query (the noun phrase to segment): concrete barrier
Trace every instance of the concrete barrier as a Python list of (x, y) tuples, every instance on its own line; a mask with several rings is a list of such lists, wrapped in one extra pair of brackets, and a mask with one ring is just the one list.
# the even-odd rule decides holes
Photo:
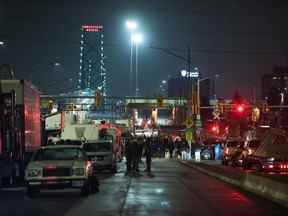
[(242, 188), (248, 191), (252, 192), (265, 198), (271, 200), (287, 207), (288, 207), (288, 184), (274, 180), (264, 177), (253, 174), (245, 174), (245, 178), (244, 179), (241, 183)]
[(217, 178), (223, 181), (241, 188), (242, 189), (253, 193), (284, 206), (288, 207), (288, 184), (271, 179), (261, 176), (255, 174), (247, 173), (242, 173), (240, 178), (235, 179), (226, 174), (225, 176), (225, 170), (221, 173), (212, 170), (208, 168), (203, 167), (196, 163), (189, 163), (180, 161), (180, 163), (200, 171), (206, 174)]

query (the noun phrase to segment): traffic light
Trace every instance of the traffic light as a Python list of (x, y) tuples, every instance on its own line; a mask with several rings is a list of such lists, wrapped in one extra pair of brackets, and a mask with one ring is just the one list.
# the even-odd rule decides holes
[(239, 103), (234, 103), (236, 104), (232, 104), (232, 111), (234, 114), (235, 115), (241, 116), (245, 115), (246, 112), (247, 114), (246, 105), (247, 104)]
[(53, 108), (54, 104), (54, 102), (52, 100), (49, 100), (47, 106), (48, 112), (52, 113), (51, 112)]
[(220, 131), (219, 127), (219, 124), (218, 123), (214, 123), (211, 127), (211, 132), (215, 134), (219, 134), (219, 129)]
[(157, 103), (158, 107), (163, 107), (164, 103), (164, 99), (162, 97), (158, 97), (157, 99)]
[(95, 105), (98, 109), (101, 105), (102, 103), (102, 96), (100, 91), (98, 90), (96, 91), (95, 92)]
[(237, 106), (236, 104), (236, 111), (239, 113), (243, 113), (244, 111), (244, 106), (242, 104), (238, 104)]
[(221, 114), (225, 113), (224, 112), (224, 108), (225, 104), (223, 102), (219, 102), (218, 105), (220, 113)]

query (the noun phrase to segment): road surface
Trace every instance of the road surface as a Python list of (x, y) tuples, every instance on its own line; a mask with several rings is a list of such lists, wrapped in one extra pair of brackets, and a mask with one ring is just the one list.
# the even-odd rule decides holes
[(203, 174), (174, 160), (156, 159), (153, 162), (153, 176), (149, 176), (143, 173), (138, 177), (129, 177), (124, 175), (124, 164), (120, 164), (120, 171), (114, 177), (108, 173), (101, 174), (101, 184), (99, 193), (85, 197), (81, 197), (78, 191), (73, 190), (44, 192), (35, 198), (31, 199), (26, 196), (24, 188), (10, 189), (3, 189), (0, 193), (0, 208), (1, 216), (11, 215), (14, 216), (20, 215), (39, 216), (64, 216), (93, 216), (97, 215), (102, 216), (114, 216), (118, 215), (129, 216), (160, 216), (169, 215), (174, 216), (199, 215), (204, 216), (213, 215), (218, 216), (225, 215), (229, 216), (272, 215), (286, 215), (288, 209), (279, 206), (275, 204), (251, 194), (244, 192), (230, 185), (224, 183), (218, 180)]

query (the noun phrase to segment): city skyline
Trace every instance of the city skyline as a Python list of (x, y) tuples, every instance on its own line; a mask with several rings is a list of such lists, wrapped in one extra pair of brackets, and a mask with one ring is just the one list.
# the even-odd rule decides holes
[[(100, 24), (105, 26), (105, 62), (109, 76), (107, 77), (108, 95), (127, 95), (129, 90), (127, 80), (129, 80), (129, 37), (125, 28), (125, 21), (130, 18), (137, 20), (145, 37), (144, 43), (139, 47), (139, 86), (141, 95), (151, 95), (156, 92), (160, 81), (170, 76), (177, 76), (182, 69), (187, 69), (186, 63), (172, 56), (149, 47), (159, 47), (167, 49), (185, 57), (188, 44), (191, 48), (191, 64), (198, 67), (203, 77), (221, 73), (216, 83), (217, 94), (221, 97), (232, 97), (234, 90), (239, 89), (240, 93), (249, 98), (256, 86), (258, 98), (261, 93), (260, 84), (262, 75), (273, 71), (273, 65), (287, 65), (288, 58), (286, 52), (288, 45), (285, 39), (288, 34), (285, 26), (287, 3), (283, 1), (274, 2), (269, 0), (263, 1), (259, 4), (255, 1), (247, 3), (235, 1), (222, 1), (216, 4), (212, 1), (206, 1), (202, 3), (198, 1), (183, 1), (181, 5), (171, 0), (167, 5), (162, 1), (158, 1), (152, 5), (146, 4), (142, 1), (138, 2), (124, 1), (119, 5), (111, 1), (99, 2), (87, 1), (76, 3), (49, 1), (49, 4), (32, 1), (25, 1), (1, 2), (2, 9), (0, 25), (3, 30), (0, 36), (0, 40), (7, 42), (7, 47), (0, 49), (0, 55), (3, 63), (9, 63), (15, 66), (16, 77), (31, 79), (38, 87), (46, 92), (52, 92), (57, 86), (61, 92), (73, 90), (79, 68), (79, 29), (82, 24)], [(64, 80), (71, 80), (66, 86), (61, 85)], [(47, 82), (52, 73), (54, 76), (52, 81)], [(232, 92), (228, 92), (224, 89), (231, 89)], [(55, 62), (61, 65), (57, 67)]]

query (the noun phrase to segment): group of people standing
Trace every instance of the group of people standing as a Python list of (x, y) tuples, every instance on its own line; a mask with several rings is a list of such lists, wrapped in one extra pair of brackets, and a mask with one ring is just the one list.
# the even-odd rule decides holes
[(140, 170), (139, 169), (139, 165), (142, 161), (142, 156), (145, 156), (146, 161), (145, 162), (145, 171), (149, 173), (151, 172), (152, 151), (152, 145), (151, 138), (149, 137), (147, 138), (144, 136), (135, 137), (137, 136), (132, 136), (127, 139), (125, 146), (125, 151), (127, 174), (139, 174)]

